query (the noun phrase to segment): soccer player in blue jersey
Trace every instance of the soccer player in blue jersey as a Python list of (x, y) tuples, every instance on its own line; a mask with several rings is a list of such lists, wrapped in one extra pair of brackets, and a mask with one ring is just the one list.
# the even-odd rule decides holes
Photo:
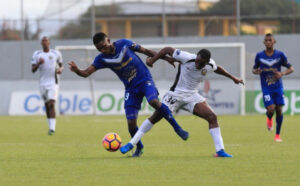
[[(142, 53), (150, 57), (154, 56), (156, 52), (145, 48), (127, 39), (121, 39), (111, 43), (110, 40), (105, 33), (100, 32), (94, 35), (93, 40), (94, 45), (100, 53), (94, 60), (93, 64), (83, 70), (79, 69), (73, 60), (69, 64), (71, 71), (82, 77), (88, 77), (97, 70), (105, 68), (109, 68), (116, 73), (119, 78), (123, 83), (125, 87), (124, 104), (128, 127), (131, 138), (138, 131), (137, 122), (138, 113), (140, 109), (143, 98), (145, 96), (149, 104), (155, 109), (171, 124), (175, 131), (183, 140), (187, 140), (189, 134), (181, 128), (173, 117), (172, 113), (166, 105), (161, 103), (158, 99), (158, 92), (152, 79), (150, 72), (143, 62), (135, 53), (136, 52)], [(133, 157), (139, 157), (143, 152), (143, 145), (141, 141), (139, 141)], [(172, 58), (164, 58), (168, 61), (172, 64)]]
[[(260, 75), (262, 92), (263, 92), (263, 99), (264, 105), (267, 111), (266, 113), (267, 117), (267, 128), (270, 132), (273, 129), (272, 124), (272, 116), (276, 110), (276, 130), (275, 141), (280, 142), (282, 141), (280, 134), (283, 118), (282, 108), (285, 103), (284, 100), (284, 93), (282, 81), (282, 76), (288, 75), (294, 71), (294, 69), (287, 59), (286, 55), (282, 52), (274, 49), (274, 44), (277, 42), (272, 34), (269, 33), (265, 35), (264, 40), (265, 50), (262, 51), (256, 54), (255, 63), (252, 72), (255, 74)], [(287, 68), (285, 71), (281, 72), (281, 65)]]

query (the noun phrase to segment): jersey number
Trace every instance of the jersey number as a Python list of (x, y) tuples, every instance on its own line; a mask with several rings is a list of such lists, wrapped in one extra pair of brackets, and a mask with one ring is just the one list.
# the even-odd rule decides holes
[(265, 95), (264, 98), (266, 102), (270, 101), (271, 99), (270, 95)]
[(166, 98), (166, 101), (171, 104), (175, 104), (173, 103), (177, 102), (177, 99), (174, 98), (174, 100), (172, 96), (168, 96), (170, 97)]

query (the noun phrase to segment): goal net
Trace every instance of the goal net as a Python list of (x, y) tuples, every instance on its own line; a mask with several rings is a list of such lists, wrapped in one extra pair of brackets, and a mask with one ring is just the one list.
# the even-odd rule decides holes
[[(84, 95), (90, 99), (90, 110), (85, 114), (96, 114), (100, 115), (119, 114), (124, 114), (123, 104), (124, 90), (123, 85), (115, 74), (110, 69), (103, 69), (95, 73), (87, 79), (78, 77), (68, 71), (63, 74), (62, 81), (71, 81), (75, 86), (71, 89), (65, 89), (61, 85), (61, 93), (72, 94), (69, 92), (75, 92)], [(212, 72), (203, 81), (199, 93), (206, 98), (207, 101), (217, 114), (245, 114), (245, 86), (237, 85), (230, 79)], [(216, 64), (224, 67), (227, 71), (236, 76), (242, 78), (245, 82), (245, 47), (244, 43), (205, 43), (201, 44), (165, 44), (143, 45), (141, 46), (158, 51), (165, 46), (169, 46), (193, 53), (197, 53), (200, 49), (205, 48), (211, 51), (212, 57), (216, 62)], [(94, 58), (99, 52), (92, 46), (77, 45), (79, 46), (56, 46), (56, 49), (60, 51), (65, 61), (75, 61), (80, 68), (85, 68), (93, 62)], [(160, 93), (160, 99), (166, 91), (167, 92), (174, 82), (178, 67), (174, 68), (165, 61), (160, 60), (155, 63), (154, 68), (150, 68), (153, 78)], [(150, 114), (153, 110), (144, 100), (140, 114)], [(146, 56), (142, 54), (137, 53), (144, 62), (146, 60)], [(72, 114), (67, 112), (66, 114)]]

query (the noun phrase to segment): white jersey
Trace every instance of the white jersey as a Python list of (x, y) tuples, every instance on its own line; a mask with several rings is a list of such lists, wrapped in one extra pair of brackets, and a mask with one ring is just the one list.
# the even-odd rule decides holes
[(179, 92), (193, 93), (198, 91), (200, 87), (200, 83), (204, 80), (203, 79), (207, 74), (212, 72), (216, 70), (217, 66), (214, 60), (210, 59), (209, 63), (202, 68), (201, 69), (197, 69), (195, 65), (195, 60), (197, 56), (197, 55), (189, 53), (190, 52), (183, 51), (176, 49), (173, 54), (172, 57), (177, 60), (181, 62), (180, 66), (179, 67), (177, 76), (176, 74), (176, 79), (172, 87), (171, 88), (172, 91)]
[(40, 86), (51, 88), (55, 87), (58, 83), (58, 78), (56, 72), (56, 70), (58, 63), (62, 64), (63, 60), (62, 61), (62, 56), (60, 52), (56, 50), (50, 49), (50, 51), (49, 52), (45, 52), (42, 50), (38, 50), (33, 53), (31, 64), (37, 64), (42, 57), (44, 59), (44, 63), (39, 65), (40, 79)]

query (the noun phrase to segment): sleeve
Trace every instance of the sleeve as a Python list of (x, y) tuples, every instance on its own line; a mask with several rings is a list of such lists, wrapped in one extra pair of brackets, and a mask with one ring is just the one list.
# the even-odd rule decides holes
[(62, 55), (60, 51), (56, 51), (57, 55), (57, 63), (58, 63), (62, 64), (63, 62), (63, 60)]
[(213, 71), (217, 70), (218, 66), (217, 68), (216, 62), (212, 59), (210, 59), (209, 64), (211, 64), (212, 68)]
[(35, 51), (32, 56), (31, 63), (32, 64), (37, 64), (38, 62), (38, 58), (36, 57), (38, 57), (37, 53), (39, 52)]
[(284, 67), (288, 68), (292, 66), (288, 61), (286, 55), (283, 53), (281, 53), (282, 62), (282, 66), (286, 66)]
[(108, 67), (106, 63), (105, 63), (101, 60), (101, 56), (97, 56), (94, 60), (95, 61), (91, 64), (97, 69), (95, 70), (106, 68)]
[(132, 41), (127, 39), (123, 39), (123, 43), (124, 41), (125, 43), (130, 49), (134, 51), (138, 51), (141, 47), (140, 45), (135, 43), (135, 42)]
[(257, 69), (259, 67), (260, 61), (259, 63), (259, 58), (258, 54), (256, 54), (255, 61), (253, 68), (253, 69)]
[(188, 53), (190, 52), (183, 51), (179, 49), (175, 49), (175, 50), (172, 56), (174, 59), (183, 63), (185, 63), (190, 60), (192, 59), (196, 59), (196, 55), (194, 54)]

